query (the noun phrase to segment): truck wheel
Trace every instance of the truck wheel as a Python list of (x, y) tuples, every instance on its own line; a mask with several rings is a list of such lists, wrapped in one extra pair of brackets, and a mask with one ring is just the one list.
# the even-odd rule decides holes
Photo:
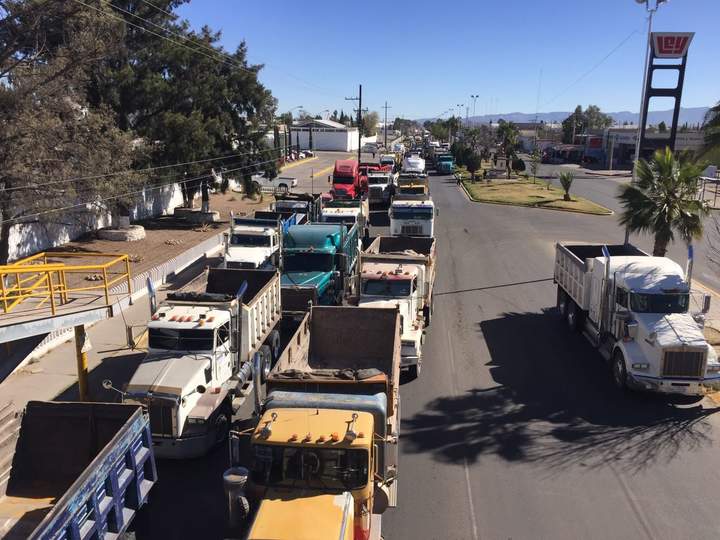
[(627, 374), (624, 357), (623, 353), (619, 350), (616, 350), (613, 356), (612, 369), (613, 382), (617, 388), (624, 391), (627, 390)]
[(232, 410), (230, 404), (223, 404), (215, 417), (213, 426), (215, 438), (215, 444), (223, 443), (228, 437), (232, 414)]
[(283, 183), (282, 183), (278, 185), (278, 191), (281, 193), (288, 193), (289, 190), (287, 185)]
[(277, 330), (273, 330), (270, 334), (268, 339), (268, 343), (271, 349), (272, 358), (272, 362), (273, 366), (278, 361), (280, 354), (280, 335)]
[(408, 367), (408, 376), (407, 378), (408, 380), (409, 381), (417, 379), (421, 372), (421, 364), (416, 364)]
[(558, 313), (560, 317), (560, 321), (566, 319), (567, 313), (568, 299), (567, 295), (563, 289), (558, 286), (557, 291), (557, 307)]
[(259, 352), (262, 358), (261, 363), (261, 371), (260, 375), (261, 383), (265, 383), (266, 382), (272, 367), (272, 351), (268, 345), (262, 345), (259, 350)]
[(567, 312), (566, 317), (568, 328), (573, 332), (579, 332), (582, 328), (582, 312), (574, 301), (568, 300), (566, 304), (566, 310)]

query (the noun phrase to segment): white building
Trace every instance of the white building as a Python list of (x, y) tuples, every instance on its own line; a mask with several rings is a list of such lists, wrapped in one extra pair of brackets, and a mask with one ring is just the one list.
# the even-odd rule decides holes
[(295, 123), (290, 127), (291, 145), (299, 144), (301, 149), (307, 149), (333, 151), (353, 151), (358, 149), (359, 143), (359, 133), (357, 128), (352, 128), (331, 120), (317, 119), (307, 119)]

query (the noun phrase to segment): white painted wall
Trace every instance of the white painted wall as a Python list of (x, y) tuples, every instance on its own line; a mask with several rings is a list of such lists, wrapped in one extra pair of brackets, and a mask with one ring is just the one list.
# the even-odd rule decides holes
[[(324, 151), (353, 151), (358, 149), (358, 131), (355, 129), (336, 131), (322, 131), (314, 128), (312, 133), (313, 141), (313, 150)], [(299, 137), (300, 150), (309, 149), (309, 131), (306, 129), (291, 129), (291, 144), (296, 145)]]

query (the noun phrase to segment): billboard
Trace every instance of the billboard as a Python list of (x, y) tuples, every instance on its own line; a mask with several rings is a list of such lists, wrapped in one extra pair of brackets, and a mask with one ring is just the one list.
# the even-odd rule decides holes
[(651, 39), (654, 57), (659, 58), (683, 58), (686, 54), (695, 32), (653, 32)]

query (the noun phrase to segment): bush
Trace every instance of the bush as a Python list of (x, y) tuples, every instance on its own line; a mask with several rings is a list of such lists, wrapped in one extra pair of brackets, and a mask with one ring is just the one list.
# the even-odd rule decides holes
[(566, 201), (571, 201), (570, 192), (571, 187), (574, 180), (574, 176), (573, 176), (572, 172), (562, 172), (559, 176), (559, 180), (562, 187), (565, 193), (563, 199)]

